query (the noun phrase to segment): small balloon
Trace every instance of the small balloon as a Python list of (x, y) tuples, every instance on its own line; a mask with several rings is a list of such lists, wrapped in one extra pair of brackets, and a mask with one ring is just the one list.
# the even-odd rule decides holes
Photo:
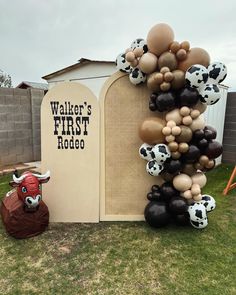
[(214, 210), (216, 206), (216, 202), (214, 198), (212, 196), (204, 194), (203, 196), (202, 194), (202, 198), (201, 202), (206, 208), (207, 212), (210, 212)]
[(149, 52), (148, 52), (144, 54), (143, 54), (139, 61), (139, 66), (140, 70), (144, 73), (149, 74), (155, 71), (157, 67), (158, 60), (156, 56), (153, 54)]
[(169, 173), (172, 174), (174, 174), (180, 172), (182, 168), (182, 164), (180, 160), (176, 159), (176, 160), (171, 158), (169, 160), (168, 158), (164, 164), (164, 170)]
[(164, 169), (163, 165), (159, 164), (157, 161), (153, 160), (152, 160), (148, 162), (146, 166), (146, 171), (152, 176), (158, 176), (163, 169)]
[(183, 161), (187, 163), (193, 163), (197, 161), (199, 159), (200, 155), (200, 151), (198, 147), (192, 144), (190, 144), (189, 147), (188, 151), (185, 153), (184, 153), (182, 157), (183, 157)]
[(171, 157), (171, 154), (169, 149), (167, 145), (163, 144), (157, 144), (152, 148), (152, 152), (151, 153), (152, 159), (156, 160), (159, 164), (163, 164), (167, 159)]
[(140, 48), (144, 51), (142, 52), (145, 53), (148, 51), (147, 43), (144, 39), (140, 38), (135, 39), (133, 42), (132, 42), (130, 47), (133, 52), (136, 48)]
[(175, 108), (175, 94), (172, 92), (163, 92), (165, 93), (160, 93), (157, 97), (156, 102), (157, 108), (159, 112), (169, 111)]
[(194, 228), (199, 229), (205, 229), (203, 228), (207, 227), (208, 223), (208, 219), (206, 218), (202, 220), (198, 222), (199, 221), (192, 221), (190, 218), (190, 223)]
[(188, 210), (190, 217), (190, 221), (200, 222), (201, 221), (207, 219), (207, 215), (205, 206), (200, 202), (197, 202), (190, 206), (189, 206)]
[(152, 148), (154, 146), (144, 143), (143, 143), (139, 149), (139, 154), (141, 158), (147, 161), (153, 160), (152, 159), (152, 154), (151, 156)]

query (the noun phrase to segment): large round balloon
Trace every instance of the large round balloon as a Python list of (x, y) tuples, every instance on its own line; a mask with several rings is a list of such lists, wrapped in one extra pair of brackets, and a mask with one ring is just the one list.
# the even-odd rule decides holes
[(190, 220), (191, 221), (199, 222), (204, 220), (208, 218), (207, 217), (206, 208), (202, 203), (198, 202), (191, 205), (189, 206), (188, 211), (189, 212)]
[(160, 118), (156, 117), (149, 117), (143, 121), (139, 129), (139, 133), (140, 139), (144, 142), (148, 144), (153, 145), (160, 143), (163, 143), (165, 138), (162, 132), (162, 130), (165, 126), (165, 121)]
[(184, 106), (191, 107), (197, 103), (199, 99), (199, 94), (197, 90), (192, 88), (186, 87), (184, 87), (180, 92), (178, 98), (180, 105), (180, 106)]
[(169, 111), (175, 108), (175, 95), (174, 93), (169, 91), (170, 92), (166, 92), (160, 93), (157, 97), (156, 102), (157, 110), (161, 112), (168, 111)]
[(205, 155), (208, 156), (209, 159), (214, 159), (218, 157), (222, 154), (223, 150), (223, 148), (222, 144), (216, 141), (212, 141), (211, 143), (210, 141), (207, 147), (204, 152)]
[(148, 203), (145, 209), (144, 214), (146, 222), (151, 226), (157, 228), (162, 227), (166, 225), (170, 222), (170, 217), (171, 217), (167, 209), (166, 204), (165, 202), (150, 201), (152, 202)]
[(204, 86), (207, 81), (208, 77), (208, 72), (207, 68), (201, 65), (197, 64), (195, 64), (188, 69), (185, 75), (186, 83), (189, 87), (196, 88), (200, 88), (198, 87)]
[(200, 100), (202, 103), (206, 103), (208, 105), (212, 105), (216, 103), (220, 100), (221, 96), (220, 91), (218, 86), (214, 84), (206, 84), (205, 86), (199, 89)]
[(131, 69), (130, 64), (126, 61), (125, 57), (125, 53), (122, 53), (118, 55), (116, 59), (116, 65), (117, 69), (123, 72), (129, 73)]
[(164, 67), (168, 67), (170, 71), (176, 70), (178, 65), (177, 58), (176, 60), (175, 54), (172, 53), (167, 51), (165, 52), (163, 52), (160, 56), (158, 62), (159, 69), (160, 69)]
[(152, 27), (147, 36), (147, 45), (150, 52), (158, 56), (159, 56), (164, 52), (168, 50), (171, 43), (173, 42), (174, 38), (174, 33), (172, 29), (169, 25), (162, 23), (161, 23)]
[(186, 199), (182, 197), (178, 196), (174, 197), (172, 197), (169, 203), (169, 209), (171, 213), (176, 215), (183, 214), (188, 211), (188, 204)]
[(201, 48), (191, 48), (189, 52), (187, 54), (187, 58), (179, 63), (178, 68), (179, 69), (185, 72), (186, 72), (188, 68), (195, 64), (199, 64), (205, 66), (206, 68), (209, 66), (210, 62), (210, 57), (207, 51)]
[(154, 146), (144, 143), (143, 143), (139, 149), (139, 153), (140, 157), (144, 159), (145, 160), (149, 161), (152, 160), (152, 154), (151, 156), (152, 148)]
[(153, 72), (157, 69), (158, 61), (157, 56), (149, 52), (148, 52), (144, 54), (143, 54), (139, 61), (139, 66), (140, 70), (144, 73), (149, 74)]
[(226, 66), (223, 63), (219, 62), (215, 62), (211, 64), (208, 67), (209, 76), (208, 83), (217, 84), (223, 82), (227, 75), (227, 70)]
[(152, 149), (151, 155), (153, 159), (155, 159), (159, 164), (163, 164), (167, 159), (171, 157), (171, 154), (167, 145), (163, 144), (156, 144)]
[(206, 208), (207, 212), (210, 212), (214, 210), (216, 206), (216, 202), (214, 198), (212, 196), (204, 194), (203, 196), (202, 194), (202, 198), (201, 202)]
[(173, 184), (174, 188), (181, 192), (183, 192), (190, 189), (192, 185), (192, 181), (191, 177), (186, 174), (180, 174), (176, 176), (175, 176), (173, 180)]

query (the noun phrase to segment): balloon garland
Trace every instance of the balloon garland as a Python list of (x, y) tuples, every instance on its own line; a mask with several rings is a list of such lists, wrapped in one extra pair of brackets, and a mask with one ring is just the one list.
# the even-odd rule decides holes
[(146, 170), (151, 176), (161, 176), (165, 182), (160, 186), (154, 184), (146, 197), (149, 201), (144, 212), (145, 219), (150, 226), (159, 227), (167, 225), (172, 218), (177, 224), (190, 224), (195, 228), (202, 229), (208, 225), (207, 213), (213, 211), (216, 205), (214, 198), (209, 195), (203, 195), (201, 191), (207, 181), (204, 172), (214, 168), (216, 158), (222, 154), (222, 145), (216, 141), (217, 132), (213, 127), (205, 125), (203, 114), (208, 105), (213, 105), (220, 100), (219, 84), (224, 80), (227, 74), (227, 67), (222, 63), (218, 62), (210, 63), (210, 57), (206, 50), (199, 48), (191, 48), (189, 41), (178, 42), (174, 40), (174, 32), (169, 25), (162, 23), (154, 26), (148, 33), (146, 40), (140, 38), (133, 41), (130, 47), (125, 52), (118, 55), (116, 59), (116, 65), (119, 70), (128, 74), (130, 82), (135, 85), (145, 83), (152, 92), (148, 102), (150, 111), (157, 114), (164, 113), (163, 119), (155, 115), (144, 120), (139, 129), (140, 139), (144, 142), (139, 149), (139, 154), (141, 158), (147, 161)]

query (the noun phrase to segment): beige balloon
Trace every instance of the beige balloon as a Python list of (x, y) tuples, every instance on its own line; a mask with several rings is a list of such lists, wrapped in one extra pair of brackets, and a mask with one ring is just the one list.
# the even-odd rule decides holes
[(174, 40), (174, 33), (171, 27), (163, 22), (152, 27), (147, 36), (147, 45), (150, 52), (158, 56), (162, 55), (161, 54), (169, 49), (169, 47)]
[(192, 124), (189, 125), (190, 128), (193, 132), (197, 130), (198, 129), (203, 129), (205, 125), (205, 123), (203, 115), (200, 115), (200, 116), (192, 121)]
[(186, 191), (190, 189), (192, 185), (192, 181), (191, 177), (186, 174), (180, 174), (176, 176), (175, 176), (173, 180), (173, 185), (177, 190), (182, 192)]
[(158, 58), (153, 54), (149, 52), (148, 52), (144, 54), (143, 54), (140, 59), (139, 62), (139, 67), (143, 73), (149, 74), (153, 72), (157, 69), (158, 62)]
[(182, 122), (182, 116), (180, 114), (179, 108), (178, 110), (177, 108), (171, 111), (166, 114), (166, 118), (165, 116), (167, 122), (170, 121), (170, 120), (175, 122), (177, 126), (178, 125)]
[(201, 187), (199, 188), (203, 188), (206, 185), (207, 179), (204, 173), (202, 172), (198, 172), (191, 176), (193, 184), (197, 184)]

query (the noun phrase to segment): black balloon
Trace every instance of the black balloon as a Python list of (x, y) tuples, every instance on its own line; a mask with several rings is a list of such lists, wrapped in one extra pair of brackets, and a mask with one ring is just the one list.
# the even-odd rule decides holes
[(158, 185), (153, 185), (151, 189), (152, 191), (153, 192), (160, 191), (160, 186)]
[(169, 209), (171, 213), (177, 215), (182, 214), (187, 212), (188, 208), (188, 204), (186, 199), (182, 197), (178, 196), (174, 197), (172, 197), (169, 203)]
[(157, 107), (155, 103), (151, 102), (149, 102), (149, 107), (150, 111), (156, 111), (157, 109)]
[(166, 225), (170, 222), (170, 217), (171, 217), (167, 209), (165, 202), (150, 201), (152, 202), (148, 203), (145, 209), (144, 214), (146, 222), (151, 226), (157, 228), (162, 227)]
[(175, 223), (178, 225), (185, 226), (190, 224), (189, 214), (188, 213), (184, 213), (184, 214), (175, 215), (174, 218)]
[(167, 173), (174, 174), (181, 171), (182, 167), (182, 165), (181, 161), (177, 159), (177, 160), (170, 158), (166, 160), (164, 164), (164, 169)]
[(192, 163), (196, 162), (199, 158), (201, 153), (200, 152), (199, 148), (196, 146), (192, 144), (190, 146), (189, 144), (189, 149), (186, 153), (182, 155), (182, 159), (187, 163)]
[(178, 99), (180, 107), (181, 106), (186, 106), (191, 107), (197, 103), (199, 99), (199, 94), (197, 90), (192, 88), (186, 87), (180, 91)]
[(223, 145), (216, 141), (210, 141), (208, 145), (204, 152), (205, 155), (208, 156), (209, 159), (214, 159), (218, 157), (222, 154), (223, 150)]
[(173, 197), (178, 195), (180, 193), (173, 187), (172, 183), (168, 182), (164, 182), (160, 188), (161, 195), (162, 195), (165, 201), (169, 202), (169, 200)]
[(204, 138), (204, 130), (202, 129), (197, 129), (193, 134), (193, 136), (194, 140), (198, 141)]
[(175, 94), (172, 92), (165, 92), (161, 93), (157, 96), (156, 101), (157, 110), (160, 112), (169, 111), (175, 108)]
[(217, 133), (216, 129), (210, 126), (205, 126), (204, 131), (204, 135), (207, 140), (212, 140), (216, 138), (217, 134)]
[(204, 138), (202, 139), (199, 141), (198, 141), (197, 145), (200, 150), (204, 150), (208, 145), (208, 143), (207, 139)]

